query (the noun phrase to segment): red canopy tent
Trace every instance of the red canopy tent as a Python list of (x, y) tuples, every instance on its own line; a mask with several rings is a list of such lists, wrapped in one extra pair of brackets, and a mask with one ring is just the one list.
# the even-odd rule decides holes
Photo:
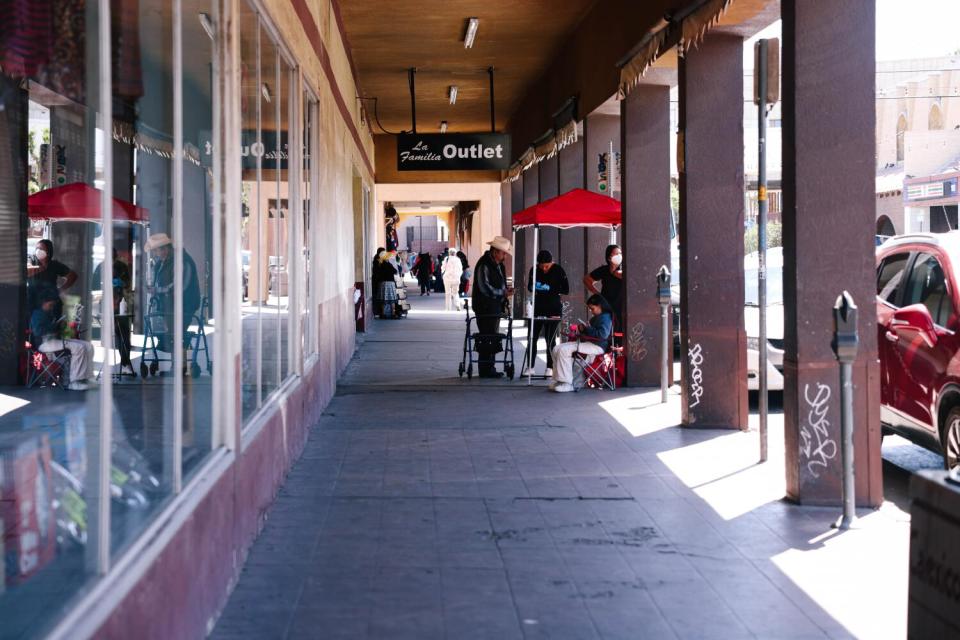
[(513, 215), (512, 222), (514, 228), (519, 228), (538, 225), (565, 228), (579, 226), (606, 227), (610, 228), (619, 226), (621, 222), (621, 202), (608, 196), (577, 188), (556, 197), (543, 201)]
[[(101, 207), (102, 191), (84, 183), (79, 182), (47, 189), (28, 196), (28, 215), (31, 219), (55, 221), (77, 221), (102, 222)], [(116, 222), (149, 223), (149, 211), (123, 200), (113, 197), (112, 218)]]
[[(534, 205), (514, 214), (512, 218), (512, 225), (515, 233), (517, 228), (534, 227), (533, 256), (537, 256), (539, 244), (539, 226), (566, 228), (581, 226), (609, 228), (612, 236), (621, 223), (621, 202), (608, 196), (577, 188), (555, 197)], [(527, 349), (536, 352), (536, 345), (531, 345), (536, 293), (536, 284), (538, 271), (534, 267), (531, 288), (531, 296), (528, 331), (528, 344)], [(528, 385), (532, 383), (532, 365), (528, 369)], [(527, 354), (524, 353), (524, 366), (527, 366)]]

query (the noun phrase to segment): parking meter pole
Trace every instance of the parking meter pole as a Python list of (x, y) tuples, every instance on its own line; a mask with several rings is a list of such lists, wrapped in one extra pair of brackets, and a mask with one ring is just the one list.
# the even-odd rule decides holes
[(669, 383), (671, 360), (671, 337), (670, 314), (671, 291), (670, 287), (671, 279), (670, 272), (665, 264), (658, 270), (657, 279), (658, 300), (661, 311), (661, 335), (662, 339), (661, 350), (661, 402), (666, 404)]
[(758, 138), (758, 221), (758, 307), (759, 317), (758, 354), (759, 358), (758, 370), (760, 461), (765, 462), (768, 458), (768, 398), (766, 300), (767, 215), (768, 211), (767, 192), (766, 157), (768, 44), (766, 39), (762, 39), (757, 42), (756, 57), (757, 72)]
[(834, 307), (834, 335), (833, 348), (840, 365), (841, 403), (841, 445), (843, 514), (837, 528), (849, 530), (855, 519), (855, 485), (853, 429), (854, 430), (852, 367), (858, 350), (857, 307), (849, 292), (845, 291), (838, 298)]

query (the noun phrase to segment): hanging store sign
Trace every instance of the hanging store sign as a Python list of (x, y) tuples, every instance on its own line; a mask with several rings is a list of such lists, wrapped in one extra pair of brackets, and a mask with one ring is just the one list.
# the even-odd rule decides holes
[(441, 171), (464, 170), (504, 170), (509, 168), (511, 155), (510, 136), (506, 134), (478, 133), (474, 134), (399, 134), (397, 144), (397, 168), (401, 171), (421, 171), (428, 170)]
[(905, 184), (904, 197), (907, 202), (926, 200), (954, 198), (958, 196), (958, 178), (954, 177), (949, 179), (917, 184)]

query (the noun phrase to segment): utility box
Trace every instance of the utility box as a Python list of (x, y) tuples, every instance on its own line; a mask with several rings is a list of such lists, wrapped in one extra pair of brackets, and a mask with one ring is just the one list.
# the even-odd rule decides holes
[(960, 475), (949, 476), (946, 471), (924, 470), (913, 476), (910, 487), (911, 501), (911, 519), (908, 608), (908, 637), (918, 639), (960, 637), (960, 541)]

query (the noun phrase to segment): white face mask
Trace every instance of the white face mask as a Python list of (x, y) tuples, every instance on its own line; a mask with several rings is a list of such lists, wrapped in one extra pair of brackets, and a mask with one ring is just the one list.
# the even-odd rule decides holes
[(45, 250), (41, 249), (36, 249), (34, 254), (37, 259), (37, 260), (42, 261), (46, 259), (48, 254)]
[(613, 254), (610, 259), (611, 263), (615, 266), (619, 266), (622, 262), (622, 255), (620, 254)]

